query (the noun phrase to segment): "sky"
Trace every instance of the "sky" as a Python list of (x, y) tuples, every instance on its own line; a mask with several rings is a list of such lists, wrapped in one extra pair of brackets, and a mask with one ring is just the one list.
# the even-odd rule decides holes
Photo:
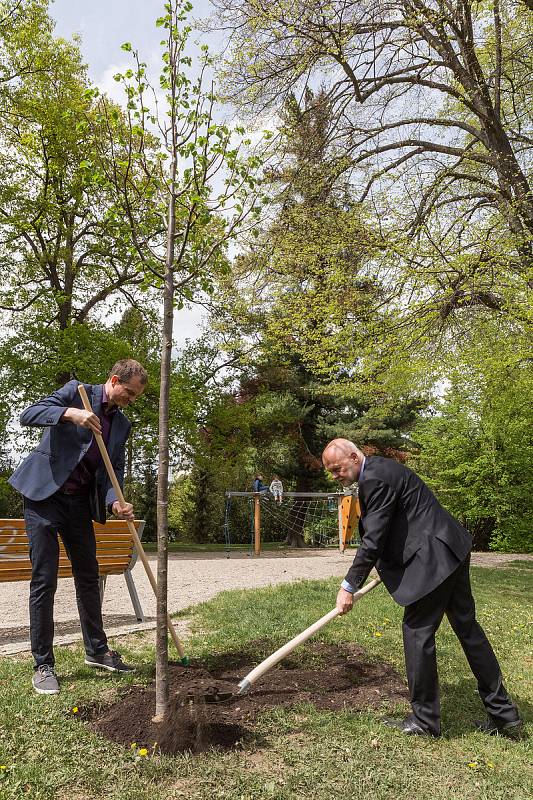
[[(129, 41), (145, 55), (159, 50), (159, 41), (163, 38), (161, 29), (155, 27), (155, 21), (163, 12), (164, 0), (88, 0), (51, 0), (50, 14), (56, 22), (56, 34), (69, 39), (75, 33), (82, 37), (81, 49), (88, 65), (91, 78), (99, 83), (113, 64), (126, 63), (125, 54), (120, 48), (122, 43)], [(206, 18), (211, 13), (212, 7), (209, 0), (192, 0), (193, 8), (190, 18), (195, 19)], [(209, 42), (212, 46), (216, 39), (212, 38)], [(199, 33), (197, 37), (205, 38)]]
[[(56, 21), (55, 35), (70, 39), (75, 33), (81, 37), (80, 48), (88, 68), (90, 80), (116, 101), (122, 101), (124, 91), (113, 79), (113, 75), (131, 65), (128, 54), (121, 50), (123, 42), (131, 42), (148, 64), (158, 67), (160, 50), (159, 43), (163, 37), (162, 29), (156, 28), (155, 21), (163, 12), (163, 0), (52, 0), (50, 10), (51, 16)], [(200, 333), (203, 316), (202, 308), (193, 306), (176, 312), (175, 323), (175, 345), (179, 348), (187, 338), (196, 338)], [(201, 19), (210, 15), (211, 7), (210, 0), (193, 0), (192, 19)], [(213, 36), (208, 40), (199, 32), (191, 38), (208, 42), (212, 50), (216, 50), (218, 43)]]

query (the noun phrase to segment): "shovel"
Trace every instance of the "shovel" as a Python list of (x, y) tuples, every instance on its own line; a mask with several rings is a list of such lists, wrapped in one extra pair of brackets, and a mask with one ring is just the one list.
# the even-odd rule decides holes
[[(248, 693), (255, 682), (271, 668), (328, 623), (339, 615), (338, 609), (334, 608), (321, 618), (276, 651), (268, 657), (250, 672), (238, 685), (237, 695), (242, 695)], [(371, 581), (353, 594), (353, 600), (354, 604), (381, 582), (381, 578), (376, 578)]]
[[(248, 693), (255, 682), (271, 668), (328, 623), (339, 615), (339, 611), (335, 608), (329, 612), (268, 657), (250, 672), (238, 685), (237, 691), (232, 690), (228, 683), (214, 681), (209, 683), (202, 679), (194, 682), (188, 687), (185, 698), (186, 702), (195, 704), (200, 703), (216, 704), (228, 702)], [(354, 603), (358, 602), (362, 597), (381, 583), (381, 578), (375, 578), (352, 595)]]
[[(95, 438), (115, 493), (119, 502), (124, 505), (125, 500), (101, 434), (95, 433)], [(138, 554), (145, 569), (146, 573), (155, 595), (157, 598), (157, 584), (154, 576), (133, 522), (128, 520), (127, 524)], [(172, 639), (180, 658), (181, 664), (185, 666), (189, 666), (189, 658), (185, 653), (182, 644), (177, 635), (169, 614), (167, 612), (167, 626)], [(78, 389), (84, 408), (88, 411), (93, 411), (84, 386), (85, 385), (79, 384)]]

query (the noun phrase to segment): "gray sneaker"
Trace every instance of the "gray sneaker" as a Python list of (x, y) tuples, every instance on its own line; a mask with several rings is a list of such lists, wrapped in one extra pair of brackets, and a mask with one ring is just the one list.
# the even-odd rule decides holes
[(135, 668), (123, 662), (119, 653), (115, 651), (110, 650), (100, 655), (93, 656), (91, 655), (86, 655), (85, 660), (85, 664), (89, 666), (107, 670), (112, 672), (127, 673), (131, 673), (135, 672)]
[(35, 671), (32, 680), (33, 687), (36, 692), (40, 694), (59, 694), (59, 685), (53, 667), (47, 664), (42, 664)]

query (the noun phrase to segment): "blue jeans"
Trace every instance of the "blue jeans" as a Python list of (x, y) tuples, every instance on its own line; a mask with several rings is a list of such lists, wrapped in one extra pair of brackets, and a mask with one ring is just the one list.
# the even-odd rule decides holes
[(44, 664), (55, 665), (53, 650), (54, 622), (53, 616), (54, 598), (57, 586), (59, 559), (59, 546), (58, 535), (60, 535), (71, 563), (75, 586), (78, 610), (86, 653), (93, 656), (106, 652), (108, 648), (102, 621), (98, 565), (96, 557), (96, 547), (88, 494), (65, 494), (58, 492), (43, 501), (33, 501), (24, 497), (24, 511), (32, 568), (29, 604), (31, 645), (36, 667)]

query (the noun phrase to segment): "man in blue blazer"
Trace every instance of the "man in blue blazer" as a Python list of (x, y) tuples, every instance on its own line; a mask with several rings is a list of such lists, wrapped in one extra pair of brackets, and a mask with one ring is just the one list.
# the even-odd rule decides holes
[(35, 691), (42, 694), (58, 694), (59, 686), (54, 669), (53, 637), (54, 633), (53, 608), (58, 575), (59, 533), (71, 562), (81, 626), (86, 653), (85, 664), (115, 672), (132, 672), (133, 668), (125, 664), (118, 653), (109, 649), (103, 628), (96, 545), (92, 520), (105, 523), (107, 510), (118, 518), (133, 520), (133, 506), (128, 503), (121, 505), (117, 499), (101, 457), (94, 434), (101, 433), (120, 485), (123, 485), (126, 441), (132, 426), (122, 410), (143, 393), (147, 380), (146, 370), (136, 361), (125, 358), (114, 365), (105, 384), (84, 385), (93, 411), (84, 410), (78, 388), (80, 382), (73, 380), (28, 408), (21, 415), (20, 424), (45, 428), (40, 443), (20, 465), (8, 481), (24, 497), (24, 513), (32, 566), (29, 603), (31, 644), (35, 665), (33, 684)]
[(459, 640), (478, 683), (478, 691), (488, 713), (488, 720), (477, 724), (478, 729), (490, 734), (502, 734), (514, 738), (522, 734), (522, 722), (504, 687), (500, 667), (488, 639), (475, 617), (475, 606), (470, 585), (469, 569), (471, 538), (467, 531), (444, 509), (424, 482), (407, 467), (391, 459), (365, 456), (353, 443), (345, 439), (334, 439), (323, 452), (323, 465), (344, 487), (358, 481), (361, 516), (359, 531), (362, 542), (337, 596), (337, 607), (342, 615), (353, 607), (353, 594), (364, 582), (374, 565), (394, 600), (405, 608), (402, 628), (406, 669), (413, 714), (403, 720), (384, 720), (409, 735), (440, 735), (440, 709), (435, 640), (435, 634), (445, 613)]

